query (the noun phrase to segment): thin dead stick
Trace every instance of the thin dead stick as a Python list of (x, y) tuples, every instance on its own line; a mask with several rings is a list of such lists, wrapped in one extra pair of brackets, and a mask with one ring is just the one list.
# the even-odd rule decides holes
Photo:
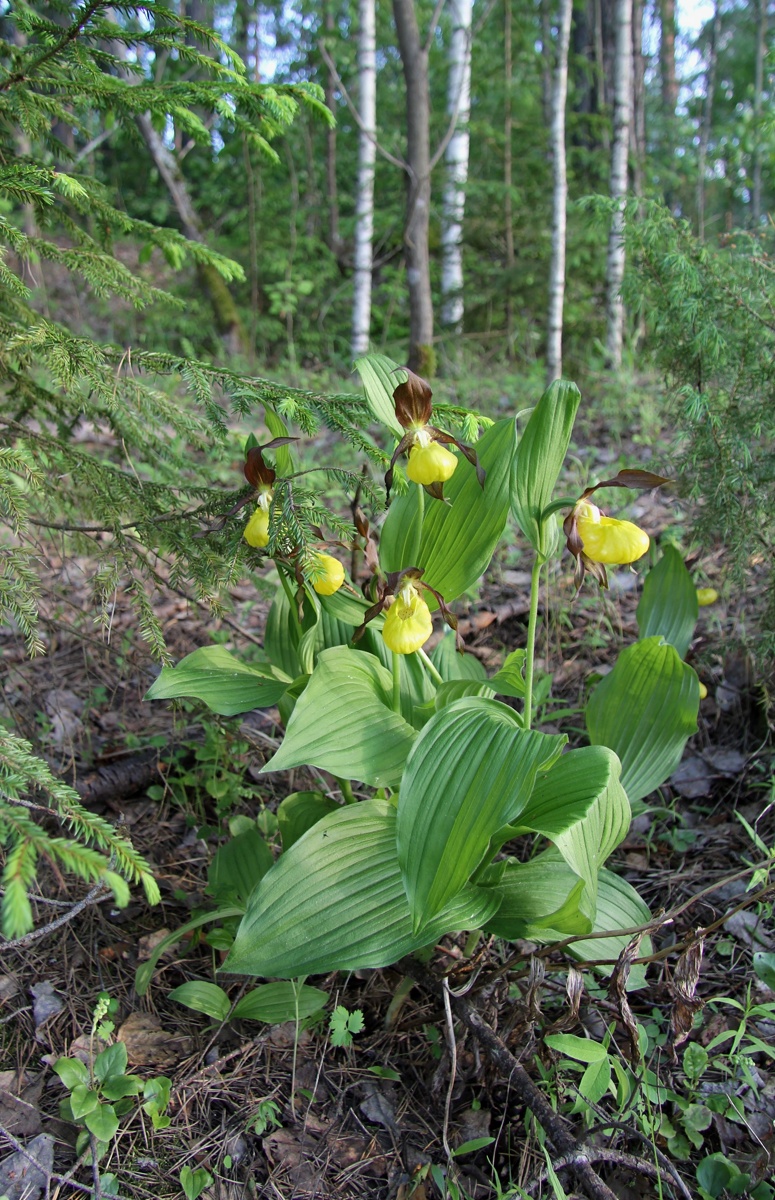
[[(589, 1147), (584, 1148), (590, 1162), (599, 1162), (622, 1167), (661, 1182), (662, 1176), (658, 1166), (648, 1160), (613, 1149)], [(530, 1195), (549, 1180), (548, 1171), (544, 1171), (541, 1176), (528, 1185), (525, 1191)], [(574, 1159), (569, 1156), (554, 1161), (552, 1165), (555, 1171), (574, 1168)], [(682, 1194), (692, 1200), (691, 1195), (680, 1180), (670, 1171), (671, 1176), (681, 1187)]]
[(32, 1154), (26, 1148), (4, 1125), (0, 1124), (0, 1134), (16, 1152), (22, 1154), (31, 1164), (46, 1180), (47, 1193), (50, 1188), (50, 1183), (53, 1179), (57, 1183), (64, 1183), (91, 1196), (93, 1192), (92, 1187), (80, 1183), (72, 1179), (52, 1172)]
[(585, 1132), (588, 1139), (596, 1132), (603, 1132), (607, 1130), (619, 1130), (639, 1140), (653, 1152), (658, 1162), (672, 1177), (676, 1185), (686, 1200), (693, 1200), (693, 1197), (677, 1170), (666, 1155), (641, 1131), (622, 1121), (610, 1120), (601, 1120), (601, 1122)]
[[(588, 1154), (574, 1139), (563, 1118), (556, 1113), (522, 1066), (494, 1031), (465, 999), (448, 992), (452, 1007), (460, 1020), (472, 1032), (496, 1067), (501, 1071), (513, 1089), (544, 1130), (555, 1150), (566, 1160), (593, 1200), (616, 1200), (616, 1196), (593, 1169)], [(443, 998), (443, 986), (422, 965), (410, 958), (401, 961), (400, 969), (422, 987)]]
[(107, 898), (112, 894), (101, 881), (93, 887), (82, 900), (73, 905), (67, 912), (48, 924), (18, 938), (12, 940), (0, 942), (0, 952), (10, 949), (18, 949), (28, 945), (44, 937), (58, 928), (68, 923), (93, 903), (98, 903)]

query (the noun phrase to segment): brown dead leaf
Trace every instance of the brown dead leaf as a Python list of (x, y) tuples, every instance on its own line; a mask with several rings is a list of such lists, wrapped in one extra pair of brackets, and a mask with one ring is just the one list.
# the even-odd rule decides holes
[(117, 1039), (126, 1045), (129, 1064), (133, 1066), (145, 1066), (164, 1069), (174, 1067), (191, 1053), (194, 1041), (188, 1036), (173, 1034), (162, 1029), (160, 1019), (152, 1014), (136, 1012), (129, 1015), (118, 1031)]
[(695, 997), (695, 993), (701, 967), (704, 945), (704, 939), (697, 930), (694, 941), (680, 957), (677, 963), (671, 987), (674, 995), (674, 1000), (670, 1018), (670, 1029), (668, 1045), (675, 1061), (677, 1057), (676, 1051), (687, 1039), (693, 1027), (694, 1015), (704, 1006), (704, 1001)]
[(640, 1046), (636, 1022), (627, 998), (626, 987), (633, 962), (638, 956), (644, 933), (639, 933), (632, 938), (619, 955), (609, 982), (608, 995), (617, 1007), (622, 1023), (626, 1030), (630, 1044), (630, 1062), (636, 1066), (640, 1059)]
[(19, 1138), (24, 1138), (38, 1134), (41, 1128), (41, 1118), (38, 1105), (43, 1086), (42, 1078), (31, 1082), (23, 1072), (9, 1071), (1, 1071), (0, 1076), (0, 1124)]
[[(148, 934), (141, 937), (138, 941), (138, 962), (148, 961), (156, 947), (169, 935), (171, 931), (165, 927)], [(170, 946), (170, 952), (174, 952), (175, 946)], [(165, 957), (164, 953), (161, 957)]]
[(77, 1058), (88, 1066), (94, 1057), (107, 1047), (107, 1043), (96, 1035), (92, 1038), (87, 1035), (80, 1035), (73, 1040), (70, 1046), (69, 1052), (69, 1056)]
[(20, 992), (20, 986), (15, 976), (10, 974), (0, 975), (0, 1005), (7, 1003)]

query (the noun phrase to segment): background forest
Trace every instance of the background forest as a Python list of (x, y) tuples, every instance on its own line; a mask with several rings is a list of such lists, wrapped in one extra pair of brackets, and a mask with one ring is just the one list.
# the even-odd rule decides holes
[[(473, 1200), (586, 1193), (593, 1198), (745, 1195), (771, 1200), (775, 946), (767, 926), (775, 887), (770, 693), (775, 659), (773, 190), (775, 9), (764, 0), (358, 0), (19, 3), (0, 4), (0, 953), (0, 1198), (322, 1196)], [(497, 860), (459, 867), (458, 895), (478, 893), (477, 929), (465, 937), (439, 901), (435, 968), (386, 953), (352, 963), (342, 947), (362, 916), (373, 942), (390, 922), (346, 892), (349, 868), (320, 888), (320, 933), (293, 944), (280, 918), (319, 866), (296, 847), (341, 822), (397, 852), (383, 827), (446, 776), (443, 755), (418, 782), (382, 762), (396, 736), (401, 767), (448, 707), (469, 705), (472, 753), (480, 725), (503, 721), (502, 695), (524, 741), (570, 747), (558, 775), (606, 779), (560, 824), (497, 822), (484, 840)], [(570, 553), (592, 485), (640, 525), (640, 572), (609, 556), (577, 594), (559, 533), (564, 508)], [(427, 650), (384, 649), (381, 631), (401, 602), (433, 627), (431, 595), (467, 645), (463, 659), (437, 626)], [(505, 868), (503, 829), (514, 835), (515, 918), (480, 899)], [(372, 682), (340, 711), (324, 671), (358, 660)], [(408, 418), (393, 390), (399, 363), (433, 384)], [(625, 663), (652, 650), (661, 664), (628, 691)], [(469, 1000), (448, 991), (439, 961), (477, 984)], [(418, 447), (448, 474), (416, 478), (407, 467)], [(386, 506), (391, 454), (402, 437), (393, 500)], [(261, 944), (267, 910), (277, 917), (272, 954)], [(238, 981), (219, 970), (228, 952), (246, 966)], [(304, 719), (323, 758), (298, 749)]]

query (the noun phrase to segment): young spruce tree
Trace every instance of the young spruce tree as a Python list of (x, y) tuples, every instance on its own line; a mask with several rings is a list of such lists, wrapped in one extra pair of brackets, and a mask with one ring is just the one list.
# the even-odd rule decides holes
[[(97, 620), (107, 624), (110, 599), (118, 588), (132, 600), (140, 630), (157, 658), (165, 659), (164, 640), (151, 598), (154, 587), (168, 583), (216, 605), (218, 588), (245, 570), (241, 520), (226, 520), (222, 532), (196, 537), (232, 508), (236, 495), (211, 485), (213, 463), (226, 443), (228, 411), (247, 417), (259, 405), (260, 418), (277, 436), (290, 421), (311, 433), (323, 420), (375, 456), (377, 452), (354, 428), (358, 400), (296, 392), (223, 368), (155, 352), (104, 344), (40, 313), (28, 288), (29, 264), (49, 262), (74, 274), (80, 292), (117, 298), (139, 309), (158, 301), (176, 302), (125, 266), (114, 252), (117, 240), (139, 242), (141, 263), (159, 252), (174, 269), (189, 261), (232, 282), (241, 278), (241, 268), (200, 241), (189, 241), (178, 231), (133, 219), (116, 207), (104, 185), (78, 169), (77, 148), (118, 122), (132, 131), (147, 117), (164, 138), (172, 127), (210, 147), (213, 125), (222, 139), (244, 137), (259, 153), (277, 159), (270, 142), (289, 125), (302, 105), (330, 118), (315, 85), (265, 86), (249, 82), (242, 63), (215, 33), (153, 0), (140, 5), (111, 5), (100, 0), (36, 5), (19, 1), (3, 16), (0, 69), (0, 519), (0, 615), (24, 636), (30, 656), (44, 652), (38, 621), (37, 544), (52, 532), (72, 551), (95, 562), (92, 582)], [(0, 726), (0, 845), (3, 849), (2, 932), (7, 939), (23, 935), (34, 925), (30, 897), (39, 860), (47, 859), (84, 880), (112, 887), (118, 902), (127, 903), (129, 883), (141, 881), (151, 902), (159, 896), (149, 868), (127, 840), (82, 805), (76, 792), (56, 779), (27, 742)], [(304, 480), (276, 488), (273, 545), (283, 535), (302, 547), (312, 524), (325, 522), (339, 534), (346, 528), (324, 512)], [(178, 56), (197, 78), (157, 82), (153, 67), (163, 55)], [(87, 422), (106, 436), (88, 449), (74, 435)], [(55, 131), (73, 131), (64, 144)]]

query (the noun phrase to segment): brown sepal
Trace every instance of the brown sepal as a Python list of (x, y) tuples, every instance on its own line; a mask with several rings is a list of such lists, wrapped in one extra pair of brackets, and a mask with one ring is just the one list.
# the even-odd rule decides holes
[(663, 485), (672, 482), (669, 478), (660, 476), (648, 471), (637, 469), (624, 469), (618, 473), (616, 477), (598, 483), (586, 489), (580, 498), (580, 502), (585, 500), (600, 488), (611, 487), (624, 487), (635, 490), (649, 490)]
[(432, 411), (432, 390), (426, 381), (407, 368), (397, 368), (407, 371), (408, 378), (403, 382), (397, 385), (393, 392), (396, 417), (403, 428), (407, 429), (413, 426), (423, 426), (428, 424)]
[(238, 512), (249, 503), (254, 500), (254, 495), (250, 493), (241, 499), (221, 518), (208, 528), (198, 531), (191, 536), (196, 539), (201, 539), (213, 533), (221, 531), (229, 518)]
[(608, 589), (607, 573), (604, 565), (593, 561), (586, 556), (583, 551), (583, 543), (578, 531), (576, 511), (574, 507), (563, 522), (563, 530), (565, 534), (567, 548), (576, 560), (574, 575), (574, 581), (577, 596), (580, 591), (587, 571), (595, 578), (601, 588)]
[(475, 468), (479, 484), (483, 489), (486, 478), (486, 473), (479, 460), (474, 447), (462, 442), (452, 435), (433, 426), (429, 426), (430, 431), (433, 435), (433, 440), (446, 445), (453, 444), (458, 448), (470, 464)]
[(276, 472), (264, 462), (263, 451), (274, 449), (298, 440), (297, 438), (288, 436), (274, 438), (263, 446), (254, 446), (247, 453), (244, 468), (245, 477), (252, 487), (257, 488), (261, 485), (271, 486), (276, 478)]
[(392, 485), (394, 469), (396, 463), (400, 455), (410, 448), (413, 441), (412, 435), (408, 434), (401, 439), (396, 448), (391, 459), (389, 468), (385, 475), (384, 479), (386, 491), (386, 503), (389, 503), (390, 496), (390, 492)]
[(428, 485), (423, 485), (425, 492), (433, 499), (448, 503), (445, 499), (443, 492), (443, 482), (438, 481)]

